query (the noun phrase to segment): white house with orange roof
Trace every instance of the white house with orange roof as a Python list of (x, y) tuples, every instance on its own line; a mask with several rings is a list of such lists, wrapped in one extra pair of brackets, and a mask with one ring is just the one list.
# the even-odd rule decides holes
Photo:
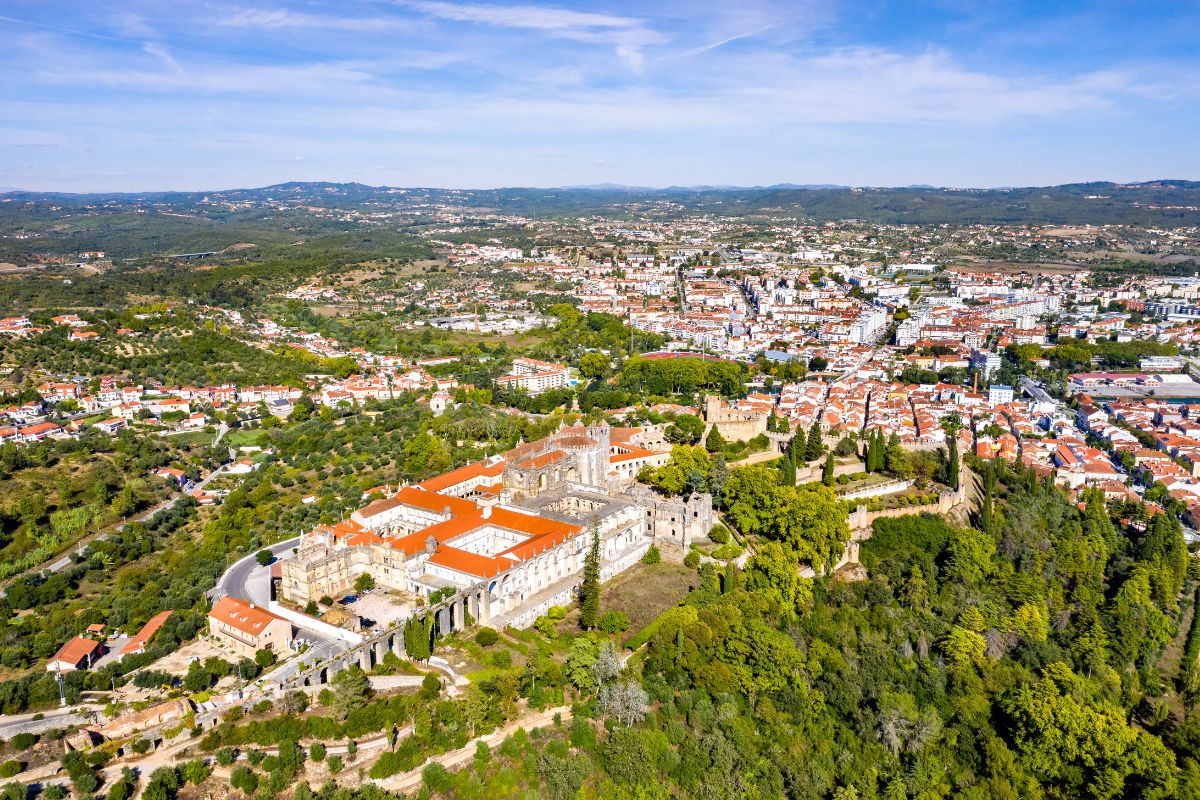
[(293, 628), (291, 622), (247, 601), (227, 596), (217, 601), (208, 615), (210, 635), (224, 648), (242, 657), (253, 658), (259, 650), (268, 649), (278, 655), (284, 654), (291, 649), (293, 640)]

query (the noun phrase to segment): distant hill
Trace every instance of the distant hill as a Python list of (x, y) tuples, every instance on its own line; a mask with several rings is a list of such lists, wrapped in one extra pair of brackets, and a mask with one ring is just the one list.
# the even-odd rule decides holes
[(530, 216), (607, 212), (619, 206), (625, 212), (641, 203), (660, 214), (662, 200), (669, 200), (689, 211), (729, 216), (766, 215), (827, 221), (853, 219), (881, 223), (914, 224), (1129, 224), (1167, 227), (1200, 225), (1200, 181), (1165, 179), (1129, 184), (1094, 182), (1055, 186), (980, 189), (919, 186), (901, 187), (859, 187), (783, 184), (761, 187), (702, 186), (654, 188), (607, 184), (554, 188), (514, 187), (466, 190), (414, 187), (377, 187), (359, 183), (291, 182), (266, 187), (205, 192), (172, 192), (73, 194), (14, 191), (0, 196), (33, 204), (132, 205), (198, 206), (195, 210), (211, 216), (211, 204), (202, 204), (203, 199), (343, 208), (354, 208), (364, 203), (400, 207), (430, 202), (491, 209)]

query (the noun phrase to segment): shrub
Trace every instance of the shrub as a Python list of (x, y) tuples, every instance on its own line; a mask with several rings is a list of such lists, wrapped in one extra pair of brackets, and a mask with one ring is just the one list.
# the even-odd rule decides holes
[(541, 616), (535, 622), (534, 626), (541, 634), (550, 639), (557, 639), (557, 624), (554, 619), (548, 616)]
[(385, 778), (398, 773), (410, 771), (415, 768), (424, 760), (424, 756), (415, 740), (411, 736), (399, 744), (394, 752), (387, 752), (383, 753), (369, 771), (369, 776), (374, 779)]
[(10, 744), (17, 750), (25, 750), (35, 745), (38, 741), (38, 736), (32, 733), (23, 732), (17, 734), (10, 740)]
[(611, 634), (623, 632), (627, 630), (629, 626), (629, 621), (628, 617), (624, 612), (617, 610), (609, 610), (600, 615), (598, 622), (598, 627), (602, 632)]
[(136, 687), (146, 689), (157, 688), (163, 685), (173, 686), (176, 680), (172, 674), (159, 670), (144, 670), (134, 675), (133, 682)]
[(269, 667), (275, 664), (277, 659), (273, 651), (267, 648), (263, 648), (256, 651), (254, 660), (257, 665), (264, 668)]
[(206, 765), (202, 759), (197, 758), (183, 764), (180, 768), (180, 774), (182, 779), (187, 783), (194, 785), (198, 785), (204, 782), (208, 778), (211, 773), (211, 768)]
[(700, 554), (693, 550), (686, 555), (683, 562), (686, 567), (693, 569), (697, 568), (700, 562)]
[(476, 633), (474, 639), (476, 643), (483, 647), (489, 647), (493, 645), (499, 640), (499, 636), (498, 632), (490, 628), (484, 628)]
[(100, 785), (100, 779), (92, 772), (85, 772), (77, 776), (72, 776), (72, 782), (81, 795), (86, 796), (98, 789)]
[(180, 785), (180, 779), (178, 771), (173, 767), (158, 767), (150, 775), (142, 797), (148, 800), (167, 800), (174, 797), (176, 792)]
[(546, 615), (550, 618), (556, 620), (561, 620), (565, 618), (566, 614), (566, 608), (556, 605), (549, 608)]
[(265, 755), (262, 751), (255, 749), (251, 749), (246, 753), (246, 757), (249, 763), (254, 766), (257, 766), (263, 762)]
[(642, 561), (644, 564), (649, 565), (660, 563), (661, 559), (661, 552), (657, 546), (658, 545), (651, 545), (643, 556)]
[(15, 776), (23, 770), (24, 764), (17, 760), (9, 760), (0, 764), (0, 778), (9, 778)]
[(718, 544), (725, 544), (729, 541), (730, 535), (728, 529), (720, 525), (716, 525), (709, 533), (709, 538), (714, 542)]
[(310, 746), (309, 753), (312, 760), (318, 762), (324, 760), (326, 756), (326, 748), (324, 744), (320, 742), (316, 742)]
[(493, 666), (500, 669), (509, 669), (512, 665), (512, 655), (510, 651), (506, 649), (501, 649), (490, 653), (488, 659), (489, 663)]
[(420, 691), (420, 695), (423, 699), (432, 700), (438, 697), (441, 691), (442, 687), (441, 681), (437, 674), (430, 672), (425, 675), (423, 679)]
[(230, 782), (233, 787), (242, 791), (248, 795), (254, 793), (258, 786), (258, 777), (249, 768), (244, 765), (240, 765), (235, 767), (231, 774)]
[(216, 758), (218, 765), (225, 767), (230, 766), (236, 759), (237, 751), (232, 748), (226, 747), (217, 751)]
[(140, 738), (133, 743), (132, 748), (133, 752), (137, 754), (143, 754), (149, 751), (152, 743), (148, 739)]
[(327, 756), (326, 763), (330, 773), (334, 775), (340, 773), (344, 766), (342, 758), (336, 754)]
[(443, 766), (439, 763), (433, 762), (424, 767), (422, 771), (423, 782), (432, 792), (444, 793), (449, 791), (452, 787), (453, 783), (453, 779)]
[(105, 800), (128, 800), (133, 796), (135, 789), (133, 781), (127, 778), (132, 778), (132, 776), (123, 776), (122, 778), (111, 784), (105, 797)]

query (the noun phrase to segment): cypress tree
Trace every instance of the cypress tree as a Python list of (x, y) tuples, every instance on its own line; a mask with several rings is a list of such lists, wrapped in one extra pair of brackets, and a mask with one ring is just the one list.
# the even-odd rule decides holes
[(868, 438), (865, 456), (865, 472), (872, 473), (876, 471), (877, 451), (877, 446), (876, 431), (872, 430)]
[(957, 435), (951, 434), (948, 440), (947, 447), (948, 466), (947, 464), (947, 482), (950, 487), (956, 490), (959, 488), (959, 468), (960, 470)]
[(812, 461), (817, 459), (824, 453), (824, 449), (822, 439), (822, 434), (818, 420), (814, 420), (807, 435), (806, 458), (807, 461)]
[(789, 442), (789, 457), (793, 464), (798, 466), (806, 460), (807, 442), (804, 430), (798, 427), (795, 434)]
[(785, 457), (780, 461), (781, 483), (785, 486), (795, 486), (797, 475), (796, 465), (792, 462), (790, 458)]
[(403, 634), (406, 654), (414, 661), (426, 661), (432, 654), (431, 642), (432, 624), (414, 616), (406, 621)]
[(831, 451), (827, 456), (824, 464), (822, 476), (822, 483), (826, 486), (833, 486), (835, 479), (834, 475), (835, 463), (834, 455)]
[(590, 629), (595, 627), (599, 616), (600, 598), (600, 540), (598, 528), (594, 528), (592, 546), (585, 560), (582, 583), (580, 589), (580, 623), (583, 628)]
[(739, 580), (739, 571), (735, 562), (731, 559), (727, 562), (722, 585), (722, 593), (727, 594), (733, 592), (738, 588)]
[(993, 525), (993, 500), (995, 481), (995, 474), (992, 462), (988, 462), (985, 467), (982, 478), (983, 488), (983, 495), (980, 508), (980, 527), (984, 532), (991, 533)]
[(705, 448), (710, 452), (719, 452), (723, 451), (727, 443), (718, 429), (714, 424), (705, 440)]

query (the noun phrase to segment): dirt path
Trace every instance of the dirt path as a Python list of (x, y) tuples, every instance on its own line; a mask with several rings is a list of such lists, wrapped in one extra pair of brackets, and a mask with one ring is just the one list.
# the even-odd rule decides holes
[(474, 757), (478, 742), (483, 742), (493, 748), (499, 745), (509, 736), (521, 728), (530, 729), (552, 725), (557, 713), (564, 723), (572, 718), (571, 706), (549, 708), (541, 712), (533, 712), (515, 720), (487, 735), (474, 739), (462, 748), (427, 759), (421, 766), (411, 771), (372, 782), (391, 792), (409, 792), (422, 786), (424, 767), (431, 763), (439, 763), (448, 770), (453, 770), (470, 762)]

